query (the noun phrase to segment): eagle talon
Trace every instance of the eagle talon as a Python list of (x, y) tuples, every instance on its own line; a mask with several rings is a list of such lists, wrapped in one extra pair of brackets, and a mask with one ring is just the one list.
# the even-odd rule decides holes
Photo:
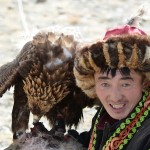
[(58, 115), (56, 119), (53, 127), (49, 132), (51, 135), (60, 136), (64, 136), (64, 134), (66, 131), (65, 127), (65, 123), (64, 119), (62, 115)]
[(24, 132), (20, 131), (21, 132), (15, 132), (13, 135), (13, 140), (15, 140), (19, 139), (21, 135), (23, 135)]
[(39, 132), (44, 133), (48, 133), (48, 131), (44, 126), (42, 122), (37, 122), (32, 124), (35, 126), (32, 128), (31, 129), (32, 135), (37, 135)]

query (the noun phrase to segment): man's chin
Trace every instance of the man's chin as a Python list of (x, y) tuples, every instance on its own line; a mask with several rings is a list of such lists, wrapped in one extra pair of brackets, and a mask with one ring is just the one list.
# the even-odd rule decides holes
[(113, 119), (120, 120), (125, 119), (128, 115), (127, 116), (124, 112), (116, 113), (113, 112), (112, 114), (112, 112), (110, 113), (109, 114)]

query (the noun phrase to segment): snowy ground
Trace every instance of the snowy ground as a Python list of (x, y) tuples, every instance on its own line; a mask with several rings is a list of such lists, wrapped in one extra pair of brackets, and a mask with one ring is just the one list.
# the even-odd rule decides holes
[[(35, 0), (31, 1), (27, 0), (23, 0), (22, 5), (20, 0), (0, 0), (0, 7), (1, 5), (0, 14), (0, 66), (5, 63), (11, 61), (18, 53), (25, 42), (32, 38), (33, 34), (42, 29), (47, 29), (53, 31), (58, 31), (73, 34), (78, 40), (85, 41), (93, 41), (98, 39), (102, 39), (107, 29), (125, 23), (130, 16), (134, 14), (138, 8), (142, 5), (146, 6), (146, 8), (150, 8), (149, 0), (110, 0), (93, 0), (89, 1), (85, 0), (46, 0)], [(13, 89), (4, 94), (0, 101), (0, 111), (1, 109), (0, 118), (0, 150), (2, 150), (6, 147), (12, 142), (11, 123), (11, 114), (13, 102)], [(95, 112), (95, 110), (86, 108), (84, 112), (85, 116), (85, 120), (81, 124), (78, 129), (80, 133), (81, 132), (90, 128), (91, 119)], [(149, 15), (147, 15), (143, 24), (142, 28), (149, 34), (150, 32), (149, 23), (150, 25), (150, 19)], [(43, 122), (47, 122), (44, 119)]]

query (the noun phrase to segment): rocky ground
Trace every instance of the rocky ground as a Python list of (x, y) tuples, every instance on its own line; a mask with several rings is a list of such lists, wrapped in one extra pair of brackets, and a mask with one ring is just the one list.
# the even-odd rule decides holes
[[(31, 1), (27, 0), (23, 0), (21, 4), (21, 0), (0, 0), (0, 7), (1, 5), (0, 14), (0, 66), (7, 62), (11, 61), (18, 53), (25, 42), (32, 38), (32, 37), (38, 30), (45, 29), (53, 31), (69, 33), (74, 35), (79, 41), (93, 41), (98, 39), (102, 39), (107, 29), (121, 24), (125, 24), (128, 18), (134, 14), (140, 6), (144, 5), (147, 10), (150, 7), (149, 0), (106, 0), (93, 0), (89, 1), (85, 0), (46, 0), (35, 0)], [(1, 109), (0, 118), (0, 150), (2, 150), (6, 147), (12, 142), (11, 123), (11, 114), (13, 102), (13, 87), (0, 99), (0, 111)], [(79, 126), (78, 131), (88, 130), (90, 126), (91, 119), (96, 110), (87, 108), (84, 112), (85, 116), (84, 122)], [(145, 30), (149, 35), (150, 31), (149, 25), (150, 21), (149, 12), (144, 18), (141, 28)], [(42, 121), (47, 124), (45, 120)]]

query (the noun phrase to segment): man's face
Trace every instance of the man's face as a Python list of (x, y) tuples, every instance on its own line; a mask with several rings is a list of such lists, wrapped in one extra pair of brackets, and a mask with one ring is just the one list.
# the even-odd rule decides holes
[(126, 118), (136, 105), (138, 103), (142, 96), (143, 85), (142, 84), (142, 76), (133, 70), (131, 70), (130, 75), (124, 76), (121, 75), (119, 71), (116, 71), (116, 73), (115, 77), (112, 78), (111, 74), (109, 72), (108, 77), (106, 73), (95, 73), (96, 93), (101, 102), (108, 113), (112, 118), (120, 120)]

